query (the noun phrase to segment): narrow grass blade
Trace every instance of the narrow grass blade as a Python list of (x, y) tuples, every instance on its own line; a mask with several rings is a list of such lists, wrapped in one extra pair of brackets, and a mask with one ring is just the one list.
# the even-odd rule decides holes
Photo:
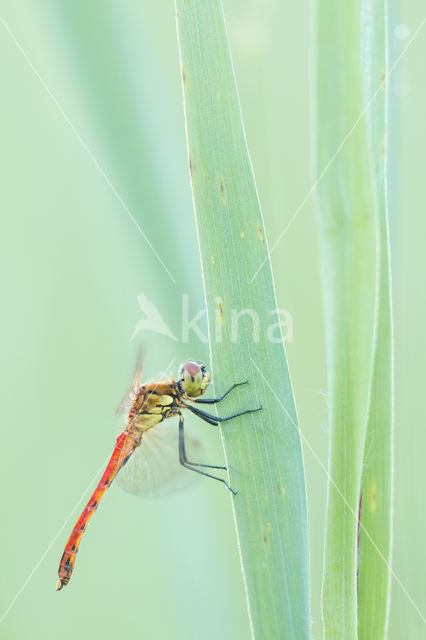
[[(304, 478), (299, 434), (291, 386), (278, 321), (275, 296), (263, 223), (246, 143), (221, 5), (217, 0), (177, 0), (177, 18), (180, 46), (190, 168), (208, 312), (212, 365), (218, 394), (233, 383), (248, 380), (249, 384), (238, 388), (219, 405), (221, 415), (262, 405), (262, 410), (223, 424), (222, 435), (231, 484), (240, 493), (232, 499), (253, 636), (260, 639), (305, 639), (310, 637), (307, 527)], [(253, 274), (265, 262), (254, 279)]]
[[(366, 437), (362, 486), (361, 528), (360, 533), (358, 597), (358, 635), (360, 640), (376, 639), (381, 640), (386, 637), (390, 598), (390, 578), (392, 535), (392, 494), (393, 456), (392, 409), (393, 382), (391, 300), (388, 230), (386, 200), (386, 82), (377, 94), (369, 109), (368, 128), (371, 155), (378, 202), (380, 245), (380, 269), (377, 338), (369, 420)], [(374, 95), (387, 73), (386, 38), (386, 7), (384, 1), (376, 2), (364, 1), (362, 9), (363, 67), (368, 72), (364, 74), (365, 96)]]
[[(321, 179), (318, 190), (319, 202), (319, 222), (328, 348), (329, 385), (331, 397), (329, 480), (323, 582), (323, 611), (325, 639), (357, 639), (357, 522), (366, 433), (370, 412), (370, 397), (373, 401), (367, 446), (380, 450), (372, 453), (379, 468), (367, 473), (364, 485), (371, 501), (373, 477), (380, 486), (381, 514), (379, 528), (385, 527), (384, 538), (389, 538), (388, 466), (380, 468), (379, 455), (389, 459), (387, 444), (383, 449), (390, 427), (390, 347), (389, 288), (384, 175), (384, 92), (381, 84), (384, 78), (384, 16), (383, 1), (375, 7), (372, 1), (336, 3), (326, 0), (317, 2), (317, 172)], [(366, 612), (365, 596), (372, 598), (370, 606), (378, 606), (374, 589), (375, 580), (382, 581), (371, 567), (366, 571), (367, 557), (366, 536), (362, 530), (363, 560), (360, 587), (361, 616)], [(377, 320), (380, 307), (380, 339), (376, 346)], [(375, 92), (382, 107), (373, 105)], [(381, 387), (380, 375), (386, 376)], [(375, 424), (381, 432), (374, 434)]]

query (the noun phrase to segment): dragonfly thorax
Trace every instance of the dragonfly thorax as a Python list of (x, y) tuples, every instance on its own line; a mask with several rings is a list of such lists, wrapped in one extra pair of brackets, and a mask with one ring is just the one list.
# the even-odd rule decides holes
[(210, 374), (205, 365), (191, 361), (187, 361), (180, 366), (179, 373), (179, 384), (183, 392), (190, 397), (197, 397), (203, 394), (207, 387), (210, 381)]

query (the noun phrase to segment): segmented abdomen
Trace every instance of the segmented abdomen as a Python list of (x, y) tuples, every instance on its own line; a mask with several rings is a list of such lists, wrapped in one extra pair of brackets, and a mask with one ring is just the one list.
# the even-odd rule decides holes
[(58, 574), (59, 578), (55, 589), (59, 590), (68, 583), (71, 577), (75, 564), (76, 555), (78, 551), (81, 539), (89, 521), (97, 507), (103, 495), (120, 469), (127, 461), (137, 446), (139, 446), (141, 441), (141, 433), (137, 430), (129, 428), (121, 433), (118, 437), (112, 455), (99, 483), (86, 505), (75, 525), (65, 547), (59, 566)]

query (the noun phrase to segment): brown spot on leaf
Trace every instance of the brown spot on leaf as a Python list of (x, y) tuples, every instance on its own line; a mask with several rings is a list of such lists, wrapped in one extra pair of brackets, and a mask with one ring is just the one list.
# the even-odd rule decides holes
[(218, 180), (218, 188), (221, 200), (224, 205), (226, 202), (226, 196), (224, 183), (222, 175), (219, 172), (217, 182)]
[(184, 87), (185, 89), (187, 85), (187, 76), (184, 67), (182, 63), (182, 70), (181, 68), (182, 74), (182, 79)]
[(376, 511), (377, 501), (377, 492), (375, 483), (373, 481), (371, 489), (371, 511), (374, 513)]
[(264, 528), (263, 528), (262, 532), (262, 536), (263, 542), (265, 547), (268, 547), (269, 543), (269, 534), (271, 530), (271, 524), (269, 523), (268, 522)]
[(215, 259), (214, 256), (211, 256), (211, 263), (214, 264), (215, 263)]
[(259, 223), (257, 230), (257, 233), (260, 240), (263, 245), (265, 243), (263, 232), (261, 227)]
[(224, 321), (224, 313), (223, 300), (219, 297), (215, 299), (216, 303), (216, 310), (217, 316), (222, 325)]

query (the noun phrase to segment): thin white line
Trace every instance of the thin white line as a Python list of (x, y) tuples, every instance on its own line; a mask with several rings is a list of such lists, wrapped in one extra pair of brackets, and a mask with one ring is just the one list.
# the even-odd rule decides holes
[(155, 249), (132, 214), (116, 189), (88, 147), (75, 127), (42, 77), (34, 65), (29, 58), (3, 18), (0, 15), (0, 21), (14, 43), (36, 76), (59, 111), (62, 115), (73, 132), (108, 185), (128, 216), (134, 224), (174, 284), (177, 283)]
[[(96, 474), (90, 482), (58, 531), (45, 551), (40, 558), (7, 608), (0, 619), (0, 624), (1, 624), (27, 585), (39, 567), (68, 522), (79, 505), (80, 504), (92, 485), (98, 477), (100, 473), (104, 468), (111, 456), (108, 455), (98, 470)], [(174, 356), (166, 369), (166, 371), (170, 369), (176, 359)], [(153, 390), (160, 384), (159, 380)]]
[(359, 521), (358, 514), (355, 513), (345, 497), (329, 473), (325, 466), (293, 419), (268, 381), (254, 361), (252, 357), (251, 359), (253, 364), (274, 396), (281, 406), (293, 425), (299, 433), (303, 441), (307, 446), (321, 467), (351, 513), (365, 534), (367, 536), (393, 577), (396, 581), (421, 618), (423, 622), (426, 622), (425, 618), (418, 606), (417, 606), (407, 590), (393, 570), (367, 530), (361, 521)]
[(426, 16), (415, 31), (405, 47), (398, 57), (377, 89), (374, 93), (353, 125), (342, 141), (337, 149), (327, 164), (313, 184), (305, 197), (291, 218), (278, 238), (273, 245), (268, 254), (264, 259), (250, 280), (250, 284), (253, 282), (257, 275), (282, 239), (296, 218), (303, 207), (314, 191), (349, 138), (359, 123), (362, 119), (372, 103), (385, 85), (392, 73), (403, 57), (426, 22)]

